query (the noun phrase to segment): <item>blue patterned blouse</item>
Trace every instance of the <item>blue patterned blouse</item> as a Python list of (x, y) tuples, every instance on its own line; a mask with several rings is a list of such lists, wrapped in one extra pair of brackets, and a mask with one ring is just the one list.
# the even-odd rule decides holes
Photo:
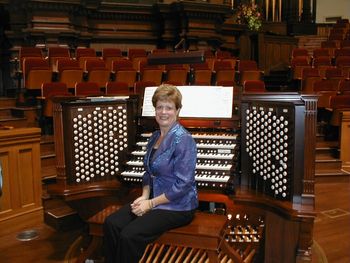
[(157, 150), (154, 154), (152, 160), (150, 160), (151, 151), (160, 135), (160, 131), (155, 131), (150, 138), (147, 147), (147, 151), (144, 160), (145, 172), (143, 176), (143, 185), (150, 185), (154, 197), (164, 193), (167, 198), (170, 202), (166, 204), (159, 205), (154, 209), (163, 209), (179, 211), (186, 211), (196, 209), (198, 205), (198, 199), (195, 178), (195, 172), (197, 153), (196, 144), (190, 133), (180, 124), (177, 121), (170, 129)]

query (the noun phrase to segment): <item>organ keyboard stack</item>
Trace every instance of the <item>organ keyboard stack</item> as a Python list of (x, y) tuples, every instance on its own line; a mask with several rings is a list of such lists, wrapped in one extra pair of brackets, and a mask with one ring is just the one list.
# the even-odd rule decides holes
[[(239, 145), (238, 134), (230, 133), (194, 132), (192, 135), (197, 145), (197, 161), (195, 175), (195, 179), (199, 188), (221, 189), (226, 191), (233, 191), (233, 177), (237, 172), (239, 157)], [(129, 161), (127, 161), (125, 169), (121, 174), (122, 180), (126, 182), (130, 182), (137, 183), (142, 181), (142, 176), (144, 172), (143, 163), (143, 158), (146, 152), (147, 142), (152, 133), (144, 133), (140, 135), (141, 140), (136, 143), (136, 149), (131, 152), (131, 156)]]

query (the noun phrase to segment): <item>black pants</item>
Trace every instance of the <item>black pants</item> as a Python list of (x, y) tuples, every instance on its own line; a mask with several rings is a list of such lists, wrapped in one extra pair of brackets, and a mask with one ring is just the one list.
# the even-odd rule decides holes
[(103, 228), (104, 234), (104, 245), (105, 263), (137, 263), (141, 258), (147, 245), (155, 240), (163, 233), (171, 229), (188, 224), (192, 221), (195, 211), (173, 211), (157, 209), (154, 209), (139, 217), (135, 215), (131, 212), (130, 204), (128, 204), (106, 218)]

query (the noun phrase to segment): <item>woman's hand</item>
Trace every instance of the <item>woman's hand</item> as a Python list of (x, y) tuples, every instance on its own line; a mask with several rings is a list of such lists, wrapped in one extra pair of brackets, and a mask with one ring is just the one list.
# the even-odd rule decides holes
[(143, 196), (142, 196), (138, 198), (132, 203), (131, 204), (131, 208), (133, 213), (138, 216), (141, 216), (147, 212), (152, 209), (152, 204), (150, 200)]

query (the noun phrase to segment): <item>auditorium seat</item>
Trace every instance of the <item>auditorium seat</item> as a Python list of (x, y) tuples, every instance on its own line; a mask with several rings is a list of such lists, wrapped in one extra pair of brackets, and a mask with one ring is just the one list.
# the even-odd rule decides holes
[(335, 126), (339, 126), (341, 123), (341, 112), (344, 110), (350, 110), (350, 95), (335, 95), (337, 96), (332, 96), (330, 99), (330, 108), (332, 111), (332, 117), (330, 123), (331, 125)]
[(110, 71), (112, 71), (112, 63), (115, 59), (116, 60), (124, 59), (122, 52), (120, 48), (103, 48), (102, 51), (102, 55), (104, 62), (105, 60), (106, 68)]
[(350, 73), (350, 56), (341, 56), (336, 58), (335, 64), (337, 67), (342, 69), (344, 76), (348, 77)]
[(302, 72), (302, 77), (301, 90), (304, 92), (313, 92), (313, 83), (318, 80), (320, 80), (322, 79), (320, 75), (319, 70), (316, 68), (304, 68)]
[(339, 82), (339, 86), (338, 91), (339, 89), (340, 94), (345, 95), (350, 95), (350, 79), (344, 79)]
[(191, 85), (211, 85), (212, 81), (212, 71), (209, 66), (207, 62), (206, 60), (206, 62), (193, 64), (189, 67), (191, 67)]
[(335, 50), (339, 47), (337, 47), (337, 42), (328, 40), (324, 41), (322, 41), (321, 44), (321, 48), (327, 48), (329, 51), (331, 56), (334, 57)]
[(48, 56), (50, 67), (51, 67), (53, 71), (57, 71), (57, 60), (64, 58), (65, 59), (70, 58), (70, 52), (68, 48), (69, 47), (64, 47), (59, 46), (55, 47), (49, 47), (48, 50)]
[(329, 80), (329, 82), (332, 82), (334, 86), (338, 86), (340, 81), (345, 78), (344, 75), (344, 74), (341, 68), (337, 68), (335, 67), (333, 68), (327, 68), (325, 72), (325, 79)]
[(52, 107), (53, 105), (52, 98), (57, 96), (61, 97), (72, 96), (72, 93), (70, 93), (66, 84), (62, 82), (47, 82), (42, 84), (41, 89), (41, 96), (39, 97), (43, 102), (42, 111), (42, 115), (45, 117), (52, 117), (53, 110)]
[(110, 72), (106, 67), (104, 60), (103, 60), (99, 58), (94, 58), (96, 59), (90, 59), (86, 60), (85, 65), (86, 70), (87, 74), (87, 81), (96, 83), (101, 87), (105, 87), (106, 83), (110, 80)]
[(215, 55), (212, 51), (211, 49), (208, 49), (204, 50), (204, 52), (205, 61), (208, 65), (209, 68), (212, 72), (214, 69), (214, 63), (216, 59)]
[(320, 108), (329, 108), (330, 106), (330, 99), (332, 96), (336, 96), (338, 91), (338, 85), (334, 82), (330, 80), (324, 79), (320, 80), (316, 80), (313, 84), (313, 91), (319, 95), (319, 98), (317, 103), (317, 107)]
[(306, 58), (308, 61), (308, 63), (311, 63), (311, 58), (307, 49), (305, 48), (294, 48), (293, 50), (292, 48), (291, 59), (298, 57)]
[(340, 49), (336, 49), (335, 52), (335, 58), (337, 59), (339, 57), (350, 57), (350, 48), (338, 48)]
[(43, 58), (43, 56), (41, 48), (37, 47), (21, 47), (19, 51), (19, 70), (22, 71), (23, 69), (23, 62), (25, 58)]
[(74, 89), (75, 85), (75, 83), (84, 81), (83, 80), (83, 70), (80, 66), (78, 61), (67, 58), (65, 59), (60, 59), (57, 61), (58, 81), (65, 83), (69, 89)]
[(141, 48), (129, 48), (128, 53), (128, 57), (129, 59), (132, 63), (134, 69), (138, 72), (140, 72), (140, 61), (147, 61), (147, 52), (145, 49)]
[(311, 68), (311, 66), (309, 63), (308, 59), (304, 57), (297, 57), (291, 59), (291, 71), (292, 79), (295, 80), (301, 80), (302, 78), (302, 72), (304, 68)]
[(317, 49), (313, 49), (313, 57), (314, 59), (318, 57), (329, 57), (331, 56), (330, 51), (328, 48), (315, 48)]
[(260, 80), (245, 80), (243, 84), (243, 92), (246, 93), (257, 93), (266, 92), (265, 84), (264, 81)]
[(125, 82), (116, 82), (118, 81), (110, 82), (110, 81), (106, 83), (105, 91), (106, 95), (128, 95), (132, 93), (129, 88), (127, 83)]
[(133, 88), (134, 84), (137, 79), (137, 71), (134, 69), (131, 61), (127, 59), (123, 59), (125, 60), (114, 60), (112, 63), (112, 74), (114, 74), (114, 80), (118, 82), (125, 82), (127, 83), (129, 88)]
[(41, 58), (25, 58), (24, 60), (23, 77), (24, 83), (24, 87), (28, 90), (40, 90), (41, 88), (42, 83), (49, 82), (53, 81), (52, 80), (52, 75), (53, 73), (49, 65), (49, 64), (48, 60)]
[(188, 72), (186, 68), (181, 64), (167, 64), (166, 66), (165, 64), (165, 69), (166, 81), (174, 81), (180, 84), (181, 85), (187, 85), (188, 83)]
[(332, 67), (331, 57), (329, 56), (318, 56), (320, 57), (315, 57), (313, 60), (313, 67), (317, 68), (321, 77), (325, 77), (325, 73), (328, 68), (332, 68), (333, 66)]
[(76, 96), (80, 96), (84, 97), (89, 96), (102, 96), (103, 94), (100, 87), (98, 83), (94, 82), (80, 82), (78, 83), (77, 84), (76, 82), (74, 95)]
[(228, 58), (232, 57), (231, 56), (231, 53), (229, 51), (221, 50), (217, 50), (215, 53), (215, 55), (216, 59), (221, 60)]
[(232, 56), (230, 52), (228, 51), (217, 51), (216, 54), (216, 60), (227, 61), (231, 63), (231, 67), (234, 69), (236, 69), (237, 59), (236, 57)]
[(139, 81), (141, 81), (145, 82), (150, 81), (154, 82), (157, 86), (161, 84), (163, 79), (163, 71), (160, 65), (150, 65), (146, 62), (148, 61), (140, 61), (140, 67), (139, 65), (140, 70)]
[(231, 62), (227, 61), (220, 60), (216, 60), (214, 64), (214, 77), (213, 75), (215, 85), (217, 85), (218, 82), (225, 81), (230, 81), (234, 83), (236, 80), (235, 74), (235, 70), (232, 66)]
[(240, 61), (238, 64), (239, 81), (242, 86), (245, 80), (260, 80), (262, 77), (262, 73), (258, 68), (257, 62), (253, 60), (240, 60)]
[(217, 81), (216, 84), (216, 86), (221, 86), (230, 87), (234, 87), (235, 85), (236, 84), (232, 81), (226, 80), (220, 80), (222, 81)]
[(96, 53), (95, 49), (91, 48), (85, 48), (79, 47), (76, 49), (76, 53), (75, 57), (78, 61), (81, 68), (85, 71), (85, 62), (87, 59), (96, 58)]

